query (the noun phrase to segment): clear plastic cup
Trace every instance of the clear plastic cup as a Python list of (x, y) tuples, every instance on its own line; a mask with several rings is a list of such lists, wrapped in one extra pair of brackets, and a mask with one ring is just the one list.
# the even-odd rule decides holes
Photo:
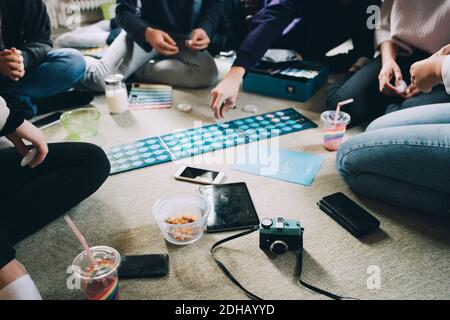
[(97, 134), (97, 130), (100, 116), (100, 112), (95, 108), (83, 108), (65, 112), (61, 117), (61, 121), (62, 125), (68, 133), (68, 138), (71, 140), (79, 140), (83, 138), (93, 137)]
[[(99, 246), (90, 248), (90, 254), (85, 250), (74, 259), (73, 264), (76, 278), (80, 280), (81, 289), (89, 301), (90, 300), (119, 300), (119, 285), (118, 272), (121, 262), (121, 257), (117, 250), (104, 246)], [(93, 266), (91, 256), (95, 261), (97, 266)]]
[(344, 139), (347, 128), (351, 121), (351, 115), (341, 111), (338, 118), (336, 122), (335, 119), (336, 111), (327, 111), (321, 114), (321, 120), (324, 126), (324, 146), (326, 150), (333, 151), (337, 151), (341, 145)]
[[(201, 238), (204, 232), (210, 210), (210, 206), (206, 198), (199, 194), (195, 193), (173, 193), (162, 197), (155, 203), (153, 210), (153, 214), (166, 240), (171, 243), (178, 245), (185, 245), (194, 243)], [(195, 217), (196, 221), (191, 223), (183, 224), (173, 224), (168, 222), (172, 219), (178, 219), (184, 216)]]

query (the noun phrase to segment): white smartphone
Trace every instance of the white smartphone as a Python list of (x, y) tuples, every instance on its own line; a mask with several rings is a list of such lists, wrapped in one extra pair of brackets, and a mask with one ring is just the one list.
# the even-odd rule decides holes
[(201, 169), (186, 166), (179, 168), (175, 175), (175, 179), (178, 180), (196, 183), (203, 184), (220, 184), (224, 177), (225, 176), (223, 172), (218, 172)]

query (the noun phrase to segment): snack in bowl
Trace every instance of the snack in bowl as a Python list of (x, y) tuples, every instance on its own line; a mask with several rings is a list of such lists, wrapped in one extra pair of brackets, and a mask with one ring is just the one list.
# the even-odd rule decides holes
[(181, 245), (186, 245), (191, 244), (200, 239), (204, 233), (210, 209), (209, 201), (199, 193), (180, 192), (165, 195), (156, 202), (153, 208), (153, 214), (166, 240), (172, 244)]
[(186, 224), (195, 222), (199, 220), (199, 217), (195, 216), (191, 216), (185, 215), (184, 216), (174, 217), (170, 217), (166, 219), (166, 223), (171, 224)]
[[(198, 227), (175, 227), (177, 228), (172, 228), (170, 233), (173, 239), (179, 241), (188, 241), (192, 240), (193, 236), (198, 233)], [(195, 216), (184, 215), (177, 217), (170, 217), (165, 220), (166, 223), (172, 225), (183, 225), (193, 223), (199, 220), (199, 217)]]

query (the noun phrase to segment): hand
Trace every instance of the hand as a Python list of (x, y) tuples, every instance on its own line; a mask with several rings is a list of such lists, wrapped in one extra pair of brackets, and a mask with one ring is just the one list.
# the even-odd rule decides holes
[(445, 46), (440, 50), (433, 55), (435, 56), (443, 56), (450, 55), (450, 44), (446, 45), (448, 46)]
[(219, 83), (216, 88), (212, 90), (211, 94), (212, 94), (211, 108), (214, 114), (217, 119), (224, 118), (227, 111), (235, 106), (239, 92), (240, 86), (243, 78), (245, 74), (245, 69), (241, 67), (233, 67), (224, 79), (224, 80)]
[(24, 121), (24, 122), (21, 126), (17, 128), (15, 132), (6, 136), (14, 145), (16, 149), (23, 157), (27, 155), (29, 151), (24, 142), (24, 140), (29, 142), (33, 144), (37, 151), (37, 153), (35, 157), (29, 165), (32, 168), (34, 168), (41, 164), (45, 159), (48, 153), (48, 147), (44, 136), (41, 130), (36, 127), (28, 121)]
[(0, 52), (0, 74), (14, 81), (18, 81), (25, 76), (25, 69), (23, 61), (22, 52), (14, 48), (10, 49), (4, 50)]
[[(391, 96), (402, 95), (396, 88), (397, 85), (398, 87), (403, 79), (401, 70), (395, 60), (391, 59), (390, 58), (387, 62), (383, 62), (383, 66), (379, 75), (379, 91), (387, 95)], [(392, 77), (395, 77), (395, 86), (391, 84)]]
[(210, 43), (210, 39), (205, 30), (200, 28), (193, 30), (191, 37), (191, 40), (188, 40), (186, 44), (190, 49), (197, 50), (202, 50), (206, 49), (209, 45)]
[(411, 83), (408, 87), (405, 93), (401, 93), (400, 96), (405, 99), (408, 99), (413, 97), (416, 96), (421, 93), (421, 90), (417, 88), (417, 87), (415, 84)]
[(160, 54), (164, 56), (171, 56), (176, 54), (180, 51), (176, 45), (176, 42), (171, 38), (169, 34), (160, 30), (151, 28), (147, 28), (145, 32), (145, 38), (146, 42), (150, 44), (154, 50), (155, 50)]
[(421, 91), (425, 93), (431, 92), (434, 87), (438, 85), (443, 82), (442, 75), (442, 65), (446, 57), (445, 55), (436, 55), (427, 59), (417, 62), (412, 65), (410, 70), (411, 78), (412, 83)]

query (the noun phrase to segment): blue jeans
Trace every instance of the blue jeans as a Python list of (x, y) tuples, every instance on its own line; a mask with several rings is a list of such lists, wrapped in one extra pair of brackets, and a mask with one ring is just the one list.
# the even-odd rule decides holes
[(30, 110), (31, 116), (37, 115), (38, 111), (36, 106), (31, 99), (44, 99), (69, 90), (84, 77), (86, 66), (84, 58), (77, 50), (71, 49), (58, 49), (50, 51), (46, 58), (41, 64), (26, 71), (25, 77), (18, 82), (2, 79), (1, 84), (5, 86), (14, 93), (21, 97)]
[(337, 168), (346, 182), (354, 191), (397, 206), (429, 213), (445, 215), (450, 215), (450, 104), (446, 103), (418, 107), (392, 113), (378, 119), (369, 126), (366, 132), (355, 137), (344, 143), (337, 154)]

